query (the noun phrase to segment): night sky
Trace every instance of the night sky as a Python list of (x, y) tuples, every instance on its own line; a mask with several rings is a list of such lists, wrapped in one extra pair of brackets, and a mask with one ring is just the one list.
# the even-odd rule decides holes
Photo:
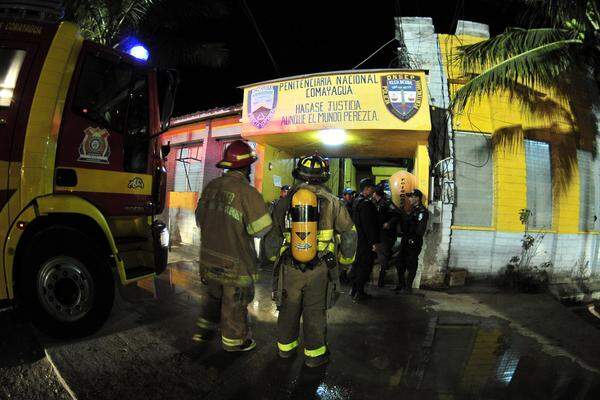
[[(275, 70), (242, 5), (241, 0), (224, 0), (229, 7), (229, 16), (209, 22), (210, 40), (224, 42), (231, 53), (227, 66), (219, 69), (195, 68), (180, 68), (181, 79), (174, 116), (241, 103), (242, 91), (236, 88), (241, 85), (282, 77), (309, 73), (351, 69), (379, 47), (394, 37), (394, 16), (428, 16), (433, 18), (437, 33), (454, 33), (457, 18), (489, 23), (492, 34), (501, 32), (508, 25), (523, 25), (517, 19), (521, 13), (513, 1), (481, 0), (448, 1), (442, 5), (436, 1), (430, 1), (428, 5), (418, 1), (410, 2), (399, 0), (376, 0), (356, 2), (319, 0), (289, 1), (270, 1), (246, 0), (260, 30), (279, 68), (279, 75)], [(387, 68), (393, 65), (395, 55), (395, 43), (393, 43), (360, 68)]]

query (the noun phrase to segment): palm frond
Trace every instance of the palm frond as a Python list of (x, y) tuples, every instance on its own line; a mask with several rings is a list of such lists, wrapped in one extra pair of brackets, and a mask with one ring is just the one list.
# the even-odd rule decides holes
[(453, 61), (459, 63), (463, 71), (468, 72), (476, 72), (533, 49), (539, 48), (545, 45), (565, 40), (573, 39), (577, 37), (577, 32), (566, 30), (550, 28), (529, 29), (515, 28), (508, 28), (505, 32), (489, 39), (469, 45), (459, 46), (458, 51)]
[(532, 88), (549, 88), (554, 86), (559, 76), (573, 66), (576, 58), (577, 48), (581, 46), (581, 40), (575, 39), (566, 39), (545, 44), (529, 49), (519, 54), (510, 57), (486, 69), (468, 82), (456, 92), (452, 101), (452, 105), (455, 110), (462, 110), (467, 106), (469, 99), (479, 99), (483, 96), (495, 93), (498, 89), (505, 90), (510, 93), (514, 92), (515, 84), (519, 84)]
[(566, 22), (573, 20), (582, 22), (585, 21), (589, 4), (597, 0), (524, 0), (526, 5), (537, 13), (537, 20), (543, 19), (555, 27), (563, 27)]

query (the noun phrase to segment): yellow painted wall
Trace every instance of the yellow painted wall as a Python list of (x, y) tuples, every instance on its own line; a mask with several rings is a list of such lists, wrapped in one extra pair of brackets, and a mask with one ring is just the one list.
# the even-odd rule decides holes
[(494, 199), (495, 213), (494, 217), (496, 229), (501, 231), (516, 232), (523, 231), (523, 226), (520, 221), (518, 211), (527, 207), (527, 199), (525, 152), (524, 143), (522, 139), (512, 146), (500, 146), (496, 147), (493, 155), (494, 167)]
[(350, 188), (357, 191), (356, 176), (356, 169), (353, 164), (351, 158), (344, 158), (345, 165), (344, 170), (344, 188)]
[(326, 184), (326, 186), (330, 189), (333, 194), (337, 196), (343, 189), (339, 188), (340, 161), (339, 158), (333, 158), (329, 160), (330, 164), (330, 178)]
[[(575, 127), (573, 114), (568, 106), (547, 90), (540, 90), (539, 102), (545, 106), (550, 116), (543, 117), (524, 111), (519, 102), (502, 92), (484, 98), (480, 101), (470, 103), (465, 111), (453, 116), (453, 129), (461, 131), (470, 131), (491, 134), (494, 144), (494, 197), (495, 201), (494, 220), (495, 230), (512, 232), (522, 232), (524, 228), (519, 219), (519, 211), (527, 206), (526, 164), (523, 138), (549, 142), (551, 147), (553, 191), (553, 229), (560, 233), (574, 233), (579, 231), (579, 182), (576, 152), (579, 143), (575, 138), (574, 131)], [(458, 46), (475, 43), (484, 39), (469, 36), (439, 35), (439, 42), (443, 62), (450, 85), (450, 94), (455, 93), (467, 80), (457, 64), (452, 62), (456, 55)], [(512, 131), (513, 135), (504, 135)]]
[[(262, 162), (258, 163), (256, 168), (262, 170), (262, 175), (260, 183), (255, 179), (255, 183), (257, 187), (262, 193), (265, 201), (269, 202), (279, 197), (280, 191), (280, 186), (275, 186), (273, 177), (277, 176), (281, 177), (281, 185), (293, 185), (293, 180), (292, 173), (294, 166), (294, 160), (292, 156), (272, 146), (266, 145), (258, 145), (258, 153), (261, 158)], [(260, 172), (255, 172), (256, 175), (260, 175)], [(272, 167), (269, 169), (269, 164)]]

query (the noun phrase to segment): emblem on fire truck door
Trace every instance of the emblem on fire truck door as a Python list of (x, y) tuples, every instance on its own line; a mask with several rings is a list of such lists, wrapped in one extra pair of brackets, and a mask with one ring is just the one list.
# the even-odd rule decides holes
[(89, 127), (84, 130), (85, 135), (82, 142), (79, 147), (79, 157), (77, 161), (93, 163), (108, 164), (111, 151), (108, 142), (109, 133), (106, 129)]
[(263, 128), (271, 119), (274, 114), (278, 99), (278, 86), (268, 86), (250, 90), (248, 94), (248, 116), (252, 125), (259, 129)]
[(133, 179), (129, 181), (128, 186), (129, 189), (143, 189), (144, 187), (144, 181), (139, 177), (134, 177)]
[(417, 75), (406, 73), (398, 73), (394, 74), (390, 74), (381, 77), (383, 99), (389, 111), (396, 117), (405, 122), (411, 118), (417, 113), (421, 106), (423, 95), (421, 78)]

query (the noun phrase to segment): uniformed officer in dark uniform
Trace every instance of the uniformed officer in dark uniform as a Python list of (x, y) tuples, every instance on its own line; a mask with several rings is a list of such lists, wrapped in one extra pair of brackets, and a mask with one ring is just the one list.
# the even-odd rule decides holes
[(378, 280), (378, 287), (383, 287), (385, 282), (385, 274), (389, 264), (392, 254), (392, 249), (396, 241), (397, 236), (396, 225), (394, 221), (391, 202), (387, 197), (382, 184), (378, 186), (373, 196), (373, 199), (376, 206), (379, 218), (379, 223), (381, 231), (380, 240), (381, 238), (381, 245), (377, 250), (379, 263), (381, 267)]
[(352, 216), (358, 235), (358, 243), (355, 262), (350, 273), (350, 277), (352, 284), (351, 296), (357, 301), (372, 297), (364, 291), (364, 287), (369, 280), (371, 275), (376, 255), (375, 250), (380, 242), (380, 227), (378, 221), (378, 216), (377, 209), (371, 198), (375, 190), (375, 184), (371, 178), (365, 178), (360, 181), (360, 193), (354, 202)]
[(401, 242), (399, 255), (396, 267), (398, 274), (398, 285), (394, 290), (405, 292), (409, 294), (412, 293), (412, 287), (418, 266), (418, 260), (423, 244), (423, 236), (425, 235), (429, 213), (422, 203), (423, 194), (419, 189), (414, 189), (414, 191), (406, 195), (406, 201), (408, 201), (408, 212), (401, 211), (402, 215), (400, 219), (400, 227)]

